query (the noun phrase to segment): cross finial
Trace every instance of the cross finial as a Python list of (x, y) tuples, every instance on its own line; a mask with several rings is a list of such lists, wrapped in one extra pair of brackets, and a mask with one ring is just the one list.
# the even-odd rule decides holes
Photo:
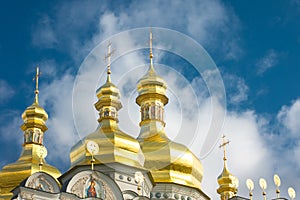
[(107, 82), (110, 82), (110, 76), (111, 72), (110, 68), (111, 62), (111, 56), (114, 54), (114, 50), (111, 50), (111, 46), (112, 42), (111, 44), (110, 40), (107, 46), (108, 48), (108, 52), (105, 57), (105, 60), (107, 60)]
[(149, 41), (150, 55), (150, 59), (154, 58), (153, 57), (152, 44), (153, 40), (152, 33), (152, 28), (150, 28), (150, 36)]
[(150, 61), (150, 68), (149, 72), (154, 72), (153, 59), (153, 45), (152, 47), (153, 39), (152, 28), (150, 28), (149, 42), (150, 54), (149, 53)]
[(35, 98), (34, 102), (37, 103), (38, 103), (38, 99), (39, 89), (38, 90), (39, 86), (39, 77), (41, 74), (39, 70), (39, 68), (37, 65), (36, 70), (36, 74), (34, 78), (32, 79), (36, 81), (36, 88), (34, 92), (35, 94)]
[(223, 156), (224, 164), (225, 166), (226, 164), (226, 159), (227, 161), (226, 152), (226, 145), (229, 145), (230, 141), (226, 140), (226, 136), (224, 134), (222, 137), (222, 142), (219, 147), (219, 148), (223, 148), (224, 158)]

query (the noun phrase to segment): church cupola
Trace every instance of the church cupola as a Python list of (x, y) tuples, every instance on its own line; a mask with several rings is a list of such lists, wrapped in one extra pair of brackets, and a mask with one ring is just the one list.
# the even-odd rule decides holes
[(181, 144), (171, 141), (167, 136), (164, 129), (166, 125), (164, 119), (164, 107), (168, 102), (168, 98), (166, 95), (167, 86), (166, 81), (155, 72), (153, 61), (152, 42), (152, 32), (150, 32), (150, 65), (146, 74), (139, 80), (137, 85), (138, 97), (136, 98), (136, 102), (140, 107), (141, 120), (140, 123), (140, 133), (137, 139), (139, 140), (145, 159), (144, 167), (149, 170), (156, 184), (177, 184), (198, 189), (200, 190), (203, 173), (202, 165), (200, 161), (188, 148)]
[(238, 185), (238, 181), (237, 177), (236, 177), (230, 173), (227, 167), (226, 147), (229, 143), (230, 142), (225, 140), (225, 136), (222, 137), (223, 140), (222, 145), (221, 143), (220, 148), (223, 148), (224, 158), (223, 156), (224, 165), (223, 170), (218, 179), (219, 188), (217, 189), (217, 193), (221, 195), (220, 196), (221, 200), (227, 200), (233, 197), (234, 196), (236, 196), (238, 189), (237, 190)]
[(7, 199), (11, 199), (12, 194), (11, 191), (13, 189), (21, 183), (25, 179), (36, 172), (42, 171), (47, 173), (57, 179), (61, 174), (58, 169), (48, 164), (45, 159), (47, 152), (46, 148), (43, 143), (44, 132), (48, 129), (45, 123), (48, 118), (48, 115), (44, 109), (39, 105), (38, 100), (38, 96), (39, 92), (38, 88), (39, 74), (39, 68), (37, 68), (35, 77), (36, 85), (35, 96), (34, 101), (32, 105), (26, 108), (22, 115), (23, 120), (24, 122), (21, 128), (24, 132), (24, 140), (22, 152), (19, 158), (16, 162), (4, 166), (0, 173), (0, 198)]
[(164, 116), (164, 107), (168, 102), (168, 98), (166, 95), (167, 84), (163, 78), (156, 74), (154, 67), (153, 61), (152, 42), (152, 31), (150, 34), (150, 65), (148, 71), (145, 76), (144, 76), (138, 81), (137, 88), (139, 96), (136, 99), (136, 103), (140, 106), (141, 118), (140, 126), (141, 126), (143, 130), (138, 138), (148, 137), (151, 135), (155, 134), (160, 131), (165, 127)]
[(98, 89), (97, 89), (96, 93), (98, 100), (95, 104), (95, 108), (99, 111), (99, 117), (98, 122), (104, 124), (104, 121), (113, 121), (114, 123), (118, 122), (118, 115), (117, 117), (118, 112), (122, 107), (122, 105), (120, 101), (120, 94), (119, 90), (111, 81), (110, 58), (113, 52), (111, 52), (111, 45), (109, 45), (108, 48), (108, 53), (106, 57), (108, 59), (107, 74), (107, 79), (105, 84), (103, 85)]
[(24, 145), (33, 143), (36, 144), (43, 145), (43, 140), (44, 132), (48, 129), (45, 123), (48, 119), (48, 115), (46, 111), (39, 105), (38, 100), (39, 89), (38, 86), (39, 76), (40, 74), (38, 66), (37, 68), (36, 75), (34, 79), (36, 80), (36, 85), (35, 96), (34, 101), (32, 105), (26, 108), (22, 115), (22, 118), (24, 122), (21, 128), (24, 132)]
[(95, 104), (95, 108), (99, 113), (99, 117), (98, 119), (99, 125), (95, 131), (87, 135), (84, 139), (73, 146), (70, 155), (72, 167), (80, 165), (90, 165), (91, 155), (86, 149), (86, 145), (89, 141), (93, 141), (98, 144), (100, 151), (94, 155), (95, 165), (99, 164), (118, 163), (139, 168), (143, 166), (144, 160), (138, 141), (134, 138), (120, 130), (118, 123), (118, 112), (122, 107), (120, 100), (120, 93), (118, 88), (112, 83), (111, 78), (110, 59), (113, 53), (111, 50), (111, 44), (108, 45), (108, 52), (105, 58), (108, 60), (107, 69), (107, 79), (105, 83), (97, 89), (96, 93), (98, 100)]

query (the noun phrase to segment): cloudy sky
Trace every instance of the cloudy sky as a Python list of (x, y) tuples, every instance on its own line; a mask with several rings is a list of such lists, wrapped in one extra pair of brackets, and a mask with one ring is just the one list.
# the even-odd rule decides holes
[[(203, 190), (216, 200), (217, 177), (222, 171), (222, 152), (216, 144), (215, 137), (225, 133), (231, 142), (228, 148), (228, 164), (230, 171), (240, 179), (239, 195), (248, 196), (245, 182), (247, 178), (253, 179), (255, 186), (254, 194), (258, 197), (261, 193), (258, 183), (260, 177), (266, 178), (268, 185), (268, 197), (275, 197), (273, 174), (278, 173), (282, 180), (281, 193), (287, 197), (287, 188), (292, 185), (296, 190), (300, 188), (300, 122), (300, 89), (299, 85), (300, 65), (300, 0), (256, 1), (227, 1), (209, 0), (185, 1), (94, 1), (13, 1), (2, 3), (0, 10), (1, 29), (0, 34), (0, 145), (1, 152), (0, 167), (17, 160), (22, 148), (23, 134), (19, 127), (22, 123), (21, 114), (33, 101), (34, 82), (32, 81), (36, 65), (40, 66), (42, 73), (40, 81), (40, 103), (49, 114), (48, 129), (45, 135), (45, 144), (49, 152), (47, 161), (65, 172), (70, 166), (68, 153), (72, 145), (97, 127), (97, 114), (92, 106), (96, 99), (94, 91), (105, 81), (105, 64), (103, 60), (108, 40), (112, 40), (115, 51), (112, 66), (112, 79), (121, 91), (123, 108), (120, 112), (120, 127), (126, 132), (135, 137), (139, 135), (139, 108), (135, 103), (136, 94), (135, 87), (138, 80), (145, 72), (149, 61), (147, 56), (148, 34), (149, 27), (153, 27), (154, 41), (155, 64), (157, 71), (167, 82), (169, 86), (168, 95), (170, 100), (166, 108), (166, 131), (170, 138), (189, 146), (202, 161), (204, 168)], [(193, 57), (193, 52), (200, 56)], [(168, 38), (172, 43), (165, 42)]]

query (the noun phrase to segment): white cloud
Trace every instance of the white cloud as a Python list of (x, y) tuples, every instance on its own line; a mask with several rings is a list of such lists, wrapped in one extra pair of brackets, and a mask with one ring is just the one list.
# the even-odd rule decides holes
[(271, 49), (266, 52), (266, 54), (256, 63), (257, 69), (257, 74), (260, 75), (261, 75), (271, 68), (277, 65), (279, 60), (278, 61), (279, 53), (274, 50), (275, 49)]
[[(5, 165), (12, 162), (15, 162), (18, 158), (20, 154), (22, 149), (23, 139), (23, 133), (20, 128), (20, 126), (23, 122), (21, 116), (21, 112), (17, 110), (2, 110), (0, 114), (0, 136), (1, 140), (0, 141), (0, 145), (2, 148), (0, 167), (0, 169)], [(17, 154), (15, 153), (18, 152)]]
[[(292, 156), (290, 156), (290, 158), (295, 160), (296, 164), (296, 166), (299, 172), (300, 164), (300, 160), (298, 159), (297, 159), (300, 154), (300, 141), (298, 140), (294, 149), (292, 152)], [(291, 178), (292, 180), (292, 177)]]
[(36, 65), (39, 66), (41, 75), (44, 76), (48, 76), (52, 78), (53, 77), (57, 75), (58, 68), (57, 70), (57, 64), (55, 60), (53, 59), (48, 59), (50, 60), (45, 60), (41, 61)]
[[(20, 145), (21, 145), (23, 141), (22, 132), (20, 128), (20, 126), (23, 122), (21, 117), (21, 113), (19, 111), (15, 110), (3, 110), (5, 111), (1, 112), (0, 118), (1, 124), (0, 131), (1, 139), (3, 139), (6, 141), (17, 141), (16, 143)], [(8, 123), (3, 123), (3, 122), (7, 122)]]
[[(274, 150), (275, 148), (275, 153), (279, 153), (281, 149), (285, 150), (284, 153), (285, 156), (283, 157), (286, 162), (290, 162), (291, 165), (294, 166), (298, 173), (300, 173), (300, 162), (298, 158), (298, 157), (300, 150), (300, 126), (298, 122), (299, 122), (300, 114), (300, 99), (295, 99), (297, 100), (293, 101), (291, 105), (287, 105), (283, 106), (277, 116), (278, 121), (280, 126), (279, 127), (279, 131), (280, 129), (279, 135), (274, 135), (272, 139), (272, 141), (276, 144), (281, 146), (276, 148), (275, 144)], [(284, 148), (286, 147), (289, 147), (285, 149)]]
[(232, 74), (225, 74), (223, 77), (224, 82), (226, 90), (228, 100), (231, 105), (238, 105), (242, 102), (247, 100), (248, 98), (248, 91), (249, 89), (244, 80), (244, 79)]
[(14, 89), (4, 80), (1, 80), (0, 78), (0, 104), (7, 102), (10, 98), (12, 98), (15, 93)]
[(57, 79), (54, 80), (48, 84), (42, 84), (40, 88), (40, 105), (48, 112), (49, 116), (49, 120), (46, 122), (49, 129), (45, 134), (45, 138), (44, 142), (49, 151), (49, 154), (47, 158), (50, 162), (54, 163), (54, 161), (64, 163), (65, 166), (69, 164), (69, 158), (68, 154), (63, 154), (60, 152), (69, 152), (71, 147), (80, 139), (78, 136), (74, 126), (72, 110), (72, 89), (74, 82), (74, 77), (67, 72), (65, 74)]
[(277, 118), (289, 131), (294, 137), (299, 138), (300, 138), (300, 125), (299, 121), (300, 117), (300, 99), (297, 99), (297, 100), (293, 102), (291, 106), (283, 106), (278, 114)]
[[(235, 16), (234, 11), (218, 0), (212, 1), (206, 0), (196, 1), (187, 2), (181, 1), (173, 1), (171, 5), (169, 2), (153, 1), (150, 3), (142, 1), (138, 3), (132, 2), (119, 5), (114, 5), (103, 3), (99, 4), (97, 1), (87, 1), (83, 3), (73, 2), (74, 3), (63, 2), (58, 5), (52, 18), (48, 16), (43, 16), (33, 31), (32, 36), (34, 45), (44, 47), (55, 47), (59, 52), (64, 51), (71, 55), (76, 62), (81, 61), (84, 56), (97, 44), (107, 37), (124, 30), (141, 27), (154, 26), (175, 29), (192, 36), (206, 46), (212, 51), (216, 52), (224, 59), (238, 59), (242, 52), (239, 39), (237, 41), (240, 24), (237, 16)], [(96, 33), (92, 41), (90, 41), (92, 33)], [(95, 28), (99, 26), (98, 30)]]
[(33, 45), (37, 46), (41, 48), (54, 48), (56, 45), (58, 41), (57, 42), (57, 37), (55, 32), (53, 29), (53, 21), (49, 16), (45, 15), (44, 14), (39, 20), (38, 24), (33, 31), (32, 40)]

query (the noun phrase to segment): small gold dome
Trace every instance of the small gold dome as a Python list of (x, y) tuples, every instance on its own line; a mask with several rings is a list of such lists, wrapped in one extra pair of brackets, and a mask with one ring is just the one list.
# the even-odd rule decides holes
[(222, 138), (223, 141), (221, 145), (220, 144), (220, 148), (224, 148), (223, 149), (224, 156), (223, 157), (224, 165), (222, 173), (219, 175), (218, 180), (219, 188), (217, 189), (217, 193), (221, 195), (220, 196), (221, 200), (225, 200), (229, 199), (237, 194), (238, 189), (238, 178), (231, 174), (227, 168), (226, 146), (227, 145), (229, 144), (229, 141), (226, 141), (224, 134)]
[(226, 166), (225, 164), (222, 173), (219, 175), (218, 180), (219, 187), (217, 190), (217, 192), (221, 195), (221, 199), (227, 199), (233, 197), (237, 192), (237, 183), (238, 179), (234, 175), (229, 172)]
[(120, 93), (118, 88), (112, 83), (111, 82), (109, 76), (105, 84), (98, 89), (97, 88), (96, 94), (98, 98), (98, 100), (95, 104), (95, 108), (99, 111), (100, 118), (98, 120), (99, 122), (104, 118), (100, 116), (108, 115), (107, 113), (108, 111), (112, 112), (110, 117), (114, 117), (117, 121), (117, 111), (121, 109), (122, 107), (122, 105), (119, 99), (120, 99)]
[(164, 105), (168, 103), (168, 99), (165, 94), (166, 94), (166, 91), (167, 85), (163, 78), (157, 75), (152, 67), (151, 66), (147, 74), (139, 80), (137, 87), (139, 94), (138, 99), (137, 97), (136, 102), (139, 106), (144, 100), (145, 99), (149, 97), (150, 94), (153, 98), (159, 98), (162, 102)]
[(42, 132), (44, 132), (48, 129), (45, 123), (48, 119), (48, 115), (46, 111), (39, 105), (38, 100), (39, 88), (38, 90), (39, 84), (39, 80), (40, 72), (38, 67), (37, 66), (35, 79), (36, 81), (36, 90), (34, 91), (35, 95), (34, 101), (32, 105), (26, 108), (22, 115), (22, 120), (23, 118), (24, 123), (21, 127), (22, 130), (24, 131), (28, 129), (39, 128), (40, 128)]
[(23, 118), (24, 123), (21, 127), (21, 128), (24, 132), (26, 129), (35, 127), (39, 128), (44, 132), (48, 129), (45, 123), (48, 119), (48, 115), (47, 113), (35, 100), (33, 104), (30, 106), (26, 108), (22, 115), (22, 120)]
[(120, 93), (118, 88), (112, 83), (108, 80), (107, 80), (105, 84), (100, 87), (96, 90), (96, 94), (98, 98), (99, 99), (100, 99), (106, 96), (107, 95), (111, 96), (112, 97), (116, 97), (114, 98), (119, 99), (120, 97)]

